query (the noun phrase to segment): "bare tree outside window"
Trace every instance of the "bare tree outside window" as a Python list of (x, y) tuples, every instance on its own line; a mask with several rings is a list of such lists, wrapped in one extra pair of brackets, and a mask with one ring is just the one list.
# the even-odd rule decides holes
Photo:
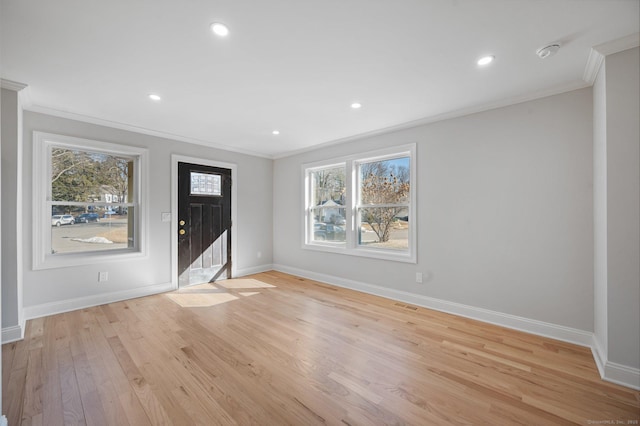
[(346, 182), (345, 175), (345, 169), (343, 165), (342, 167), (335, 167), (318, 170), (313, 173), (314, 191), (314, 204), (319, 206), (328, 201), (331, 200), (340, 204), (344, 204), (345, 186)]
[[(373, 231), (377, 237), (377, 241), (368, 242), (389, 248), (406, 248), (408, 243), (405, 235), (407, 235), (410, 191), (409, 170), (409, 157), (363, 163), (359, 164), (360, 194), (359, 213), (364, 232)], [(394, 244), (389, 243), (394, 233), (396, 238)], [(361, 237), (360, 243), (366, 243), (365, 239)]]
[(120, 249), (134, 246), (134, 205), (131, 198), (134, 159), (114, 154), (88, 151), (52, 145), (50, 157), (51, 212), (52, 218), (51, 241), (51, 253), (62, 253)]
[(51, 188), (53, 201), (69, 201), (87, 203), (105, 201), (103, 192), (117, 196), (118, 201), (127, 202), (129, 183), (129, 170), (131, 159), (118, 157), (108, 154), (96, 153), (53, 147), (51, 155)]

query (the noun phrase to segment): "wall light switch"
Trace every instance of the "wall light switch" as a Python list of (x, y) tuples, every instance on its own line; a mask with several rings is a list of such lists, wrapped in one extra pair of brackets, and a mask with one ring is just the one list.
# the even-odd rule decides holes
[(417, 272), (416, 275), (416, 283), (422, 283), (423, 281), (423, 273), (421, 272)]
[(161, 214), (161, 221), (164, 222), (171, 222), (171, 213), (169, 212), (164, 212), (162, 213)]

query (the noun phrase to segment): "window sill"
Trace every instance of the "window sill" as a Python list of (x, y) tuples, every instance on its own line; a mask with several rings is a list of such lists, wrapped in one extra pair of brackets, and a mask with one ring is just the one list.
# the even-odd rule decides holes
[(38, 262), (34, 260), (33, 270), (42, 270), (80, 266), (102, 263), (109, 263), (132, 260), (133, 259), (138, 260), (146, 257), (146, 254), (139, 250), (129, 249), (122, 249), (105, 252), (71, 253), (67, 254), (48, 255), (43, 259)]
[(347, 248), (343, 243), (341, 246), (331, 245), (324, 243), (305, 243), (301, 248), (308, 250), (353, 256), (370, 258), (374, 259), (416, 264), (417, 262), (416, 256), (406, 252), (401, 252), (389, 250), (359, 248)]

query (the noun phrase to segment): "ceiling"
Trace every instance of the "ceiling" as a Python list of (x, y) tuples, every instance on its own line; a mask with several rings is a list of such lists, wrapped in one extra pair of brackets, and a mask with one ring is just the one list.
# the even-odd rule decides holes
[[(28, 84), (29, 109), (168, 137), (174, 139), (275, 158), (308, 148), (410, 124), (430, 121), (586, 86), (583, 76), (591, 47), (640, 31), (640, 1), (636, 0), (219, 0), (111, 0), (1, 0), (1, 78)], [(541, 60), (535, 50), (552, 43), (562, 44), (557, 55)], [(231, 33), (223, 39), (209, 31), (211, 22), (226, 23)], [(475, 63), (483, 55), (495, 55), (495, 61), (484, 68)], [(157, 103), (148, 98), (150, 92), (163, 98)], [(349, 107), (355, 101), (362, 103), (360, 110)]]

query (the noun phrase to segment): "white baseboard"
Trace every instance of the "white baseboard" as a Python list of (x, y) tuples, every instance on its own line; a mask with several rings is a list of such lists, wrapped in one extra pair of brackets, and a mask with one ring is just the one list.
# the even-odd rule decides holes
[(272, 264), (264, 264), (266, 265), (261, 265), (247, 268), (237, 269), (235, 272), (235, 277), (241, 277), (245, 276), (269, 271), (274, 269)]
[(640, 390), (640, 369), (623, 365), (609, 361), (607, 353), (603, 349), (595, 335), (594, 336), (591, 347), (595, 362), (602, 379), (607, 381), (638, 390)]
[(596, 365), (602, 379), (614, 383), (634, 389), (640, 390), (640, 370), (636, 368), (618, 364), (608, 361), (607, 354), (603, 351), (593, 333), (563, 326), (457, 303), (378, 286), (325, 274), (318, 273), (284, 265), (274, 264), (273, 269), (279, 271), (322, 282), (415, 305), (513, 329), (591, 348)]
[[(26, 307), (24, 309), (24, 316), (26, 320), (52, 315), (104, 304), (175, 290), (176, 286), (171, 283), (166, 283), (117, 292), (105, 293), (97, 295), (77, 298), (61, 301)], [(2, 330), (2, 342), (7, 343), (11, 341), (20, 340), (24, 337), (24, 323), (23, 326), (10, 327)], [(274, 269), (272, 264), (267, 264), (254, 267), (239, 269), (235, 272), (237, 277), (244, 276), (267, 271)]]
[(24, 322), (19, 325), (2, 328), (1, 333), (1, 344), (9, 343), (20, 340), (24, 339), (25, 326)]
[(104, 293), (92, 296), (83, 297), (61, 301), (26, 307), (24, 309), (24, 316), (27, 320), (60, 313), (116, 302), (165, 292), (175, 290), (175, 286), (171, 283), (165, 283), (116, 292)]
[(347, 288), (440, 311), (497, 325), (563, 341), (583, 346), (590, 347), (592, 342), (592, 333), (576, 329), (490, 310), (406, 292), (333, 276), (304, 270), (283, 265), (276, 264), (273, 269), (302, 277), (324, 282), (341, 287)]
[(640, 369), (627, 366), (608, 361), (604, 364), (604, 373), (601, 377), (607, 381), (632, 388), (636, 390), (640, 390)]
[(595, 333), (592, 339), (591, 348), (592, 354), (594, 358), (597, 368), (601, 377), (604, 378), (605, 372), (605, 367), (607, 360), (607, 355), (597, 339)]

